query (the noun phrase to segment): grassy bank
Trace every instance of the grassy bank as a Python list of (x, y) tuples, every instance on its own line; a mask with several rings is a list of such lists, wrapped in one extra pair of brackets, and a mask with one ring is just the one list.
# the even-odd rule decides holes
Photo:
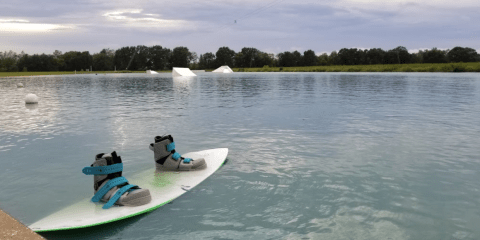
[(118, 73), (145, 73), (145, 71), (128, 71), (124, 70), (125, 71), (84, 71), (70, 72), (72, 71), (64, 72), (59, 72), (61, 71), (55, 72), (0, 72), (0, 77), (8, 77), (27, 76), (31, 76), (52, 75), (59, 75), (80, 74), (97, 74)]
[[(268, 66), (261, 68), (232, 68), (233, 71), (238, 72), (480, 72), (480, 63), (476, 62), (472, 63), (451, 63), (429, 64), (424, 63), (422, 64), (400, 64), (378, 65), (346, 65), (324, 66), (294, 67), (268, 67)], [(56, 75), (75, 74), (75, 72), (69, 72), (0, 72), (0, 77), (34, 76), (47, 75)], [(145, 73), (145, 71), (129, 71), (125, 70), (123, 71), (94, 71), (90, 72), (84, 71), (77, 71), (76, 74), (98, 74), (123, 73)], [(156, 71), (159, 72), (172, 72), (170, 71)], [(206, 71), (209, 72), (214, 69), (211, 69)]]
[(252, 68), (232, 68), (236, 72), (480, 72), (480, 63), (476, 62), (477, 63), (458, 63), (422, 64), (400, 64), (378, 65), (352, 65), (320, 66), (298, 67), (274, 67)]

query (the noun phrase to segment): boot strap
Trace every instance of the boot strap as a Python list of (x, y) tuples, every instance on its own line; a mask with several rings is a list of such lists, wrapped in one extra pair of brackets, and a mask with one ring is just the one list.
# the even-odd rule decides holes
[(116, 163), (118, 164), (114, 164), (106, 166), (88, 167), (83, 168), (82, 171), (84, 174), (89, 175), (102, 175), (114, 173), (123, 171), (123, 163)]
[(94, 202), (98, 202), (102, 199), (104, 195), (108, 193), (112, 188), (122, 184), (128, 183), (127, 179), (124, 177), (118, 177), (108, 181), (102, 188), (98, 190), (91, 200)]
[(131, 184), (124, 186), (118, 190), (116, 192), (102, 208), (105, 209), (107, 209), (114, 205), (117, 201), (125, 192), (134, 187), (138, 187), (136, 185), (132, 185)]

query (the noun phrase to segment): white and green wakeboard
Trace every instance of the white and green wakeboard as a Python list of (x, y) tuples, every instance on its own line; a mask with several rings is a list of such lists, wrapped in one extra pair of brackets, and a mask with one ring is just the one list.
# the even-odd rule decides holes
[(138, 186), (149, 189), (152, 198), (151, 202), (145, 205), (133, 207), (125, 206), (115, 206), (108, 209), (102, 209), (103, 203), (95, 203), (91, 201), (91, 196), (89, 196), (79, 202), (50, 215), (30, 225), (29, 228), (36, 232), (42, 232), (75, 229), (89, 227), (108, 223), (131, 217), (148, 212), (152, 211), (180, 196), (206, 179), (222, 166), (228, 154), (228, 148), (220, 148), (182, 154), (183, 158), (204, 158), (207, 164), (207, 168), (195, 171), (164, 171), (156, 170), (154, 166), (149, 170), (139, 173), (128, 178), (129, 182)]

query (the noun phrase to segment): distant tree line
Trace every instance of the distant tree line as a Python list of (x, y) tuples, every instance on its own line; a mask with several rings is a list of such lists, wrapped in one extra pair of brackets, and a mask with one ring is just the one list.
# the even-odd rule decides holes
[(18, 54), (12, 51), (0, 53), (0, 71), (4, 72), (27, 71), (78, 71), (90, 69), (97, 71), (126, 70), (167, 70), (173, 67), (189, 67), (193, 69), (214, 69), (224, 65), (240, 68), (262, 67), (266, 66), (273, 67), (315, 66), (336, 65), (362, 65), (385, 64), (428, 63), (471, 62), (480, 61), (480, 56), (474, 49), (466, 47), (458, 47), (448, 50), (441, 50), (434, 48), (427, 50), (422, 50), (416, 53), (409, 53), (407, 49), (401, 46), (387, 51), (380, 48), (363, 49), (351, 48), (343, 48), (338, 51), (334, 51), (329, 54), (324, 53), (318, 56), (313, 50), (308, 50), (301, 53), (297, 51), (280, 53), (276, 55), (263, 52), (255, 48), (247, 47), (242, 48), (240, 52), (236, 52), (227, 47), (220, 47), (216, 53), (208, 52), (199, 56), (194, 52), (189, 51), (188, 47), (177, 47), (172, 50), (158, 45), (150, 47), (140, 45), (120, 48), (116, 50), (106, 48), (92, 55), (87, 51), (82, 52), (72, 51), (63, 53), (57, 50), (52, 54), (37, 54), (29, 55), (22, 52)]

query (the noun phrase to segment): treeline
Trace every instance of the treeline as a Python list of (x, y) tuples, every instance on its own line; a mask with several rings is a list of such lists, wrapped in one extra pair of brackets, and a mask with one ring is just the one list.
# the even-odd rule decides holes
[(82, 52), (72, 51), (64, 53), (57, 50), (52, 54), (40, 54), (28, 55), (23, 52), (19, 54), (12, 51), (0, 53), (0, 71), (4, 72), (27, 71), (78, 71), (91, 69), (95, 71), (128, 70), (168, 70), (174, 67), (189, 67), (193, 69), (214, 69), (223, 65), (239, 68), (280, 67), (313, 66), (348, 65), (402, 64), (413, 63), (435, 63), (468, 62), (480, 61), (480, 56), (474, 49), (466, 47), (458, 47), (448, 50), (441, 50), (434, 48), (427, 50), (422, 50), (417, 53), (409, 53), (407, 49), (401, 46), (387, 51), (380, 48), (365, 49), (349, 48), (344, 48), (338, 51), (334, 51), (329, 54), (324, 53), (318, 56), (313, 50), (308, 50), (301, 53), (297, 51), (280, 53), (276, 55), (263, 52), (255, 48), (243, 47), (240, 52), (236, 52), (227, 47), (221, 47), (214, 53), (208, 52), (197, 57), (196, 53), (191, 51), (186, 47), (177, 47), (171, 50), (158, 45), (150, 47), (141, 45), (139, 46), (123, 47), (117, 50), (105, 49), (92, 55), (87, 51)]

